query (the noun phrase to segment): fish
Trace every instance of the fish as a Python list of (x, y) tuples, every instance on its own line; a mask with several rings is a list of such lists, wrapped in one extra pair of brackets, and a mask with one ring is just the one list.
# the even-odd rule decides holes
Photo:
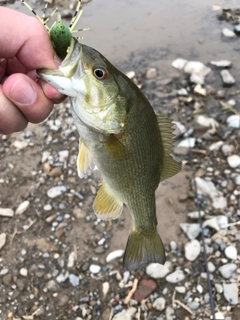
[(98, 51), (86, 45), (80, 43), (73, 37), (68, 53), (57, 70), (42, 69), (38, 71), (39, 76), (61, 92), (70, 97), (73, 120), (80, 137), (79, 143), (80, 147), (77, 161), (78, 173), (81, 178), (88, 176), (96, 165), (102, 176), (93, 206), (94, 213), (102, 220), (111, 220), (116, 219), (121, 215), (124, 204), (128, 208), (133, 222), (123, 258), (123, 265), (125, 270), (134, 270), (152, 262), (164, 264), (166, 260), (164, 246), (157, 229), (155, 192), (160, 182), (178, 173), (180, 169), (179, 165), (171, 155), (174, 139), (171, 119), (163, 115), (157, 116), (149, 102), (140, 89), (123, 73), (116, 68)]

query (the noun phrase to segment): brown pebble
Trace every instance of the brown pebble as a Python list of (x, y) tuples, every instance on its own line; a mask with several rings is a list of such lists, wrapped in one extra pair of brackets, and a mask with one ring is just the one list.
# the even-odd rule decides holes
[(66, 305), (69, 300), (69, 299), (68, 295), (60, 292), (57, 298), (58, 302), (59, 307), (60, 306), (62, 306)]
[(137, 289), (134, 294), (132, 298), (138, 302), (140, 302), (144, 299), (145, 299), (155, 291), (157, 287), (157, 283), (154, 280), (150, 279), (144, 279), (139, 282)]
[(61, 175), (62, 173), (62, 168), (60, 167), (54, 167), (48, 174), (48, 176), (53, 177), (57, 177)]
[(178, 198), (179, 201), (182, 202), (186, 201), (188, 198), (188, 194), (187, 193), (183, 193), (179, 195)]

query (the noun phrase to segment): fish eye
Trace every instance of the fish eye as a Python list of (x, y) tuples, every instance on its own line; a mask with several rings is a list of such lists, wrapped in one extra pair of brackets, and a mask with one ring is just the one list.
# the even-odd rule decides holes
[(94, 69), (93, 72), (96, 78), (100, 80), (104, 80), (108, 77), (108, 73), (105, 69), (97, 67), (97, 68)]

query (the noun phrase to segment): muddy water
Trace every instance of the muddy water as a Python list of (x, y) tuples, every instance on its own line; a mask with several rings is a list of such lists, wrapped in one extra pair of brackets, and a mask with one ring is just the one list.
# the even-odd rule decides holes
[[(240, 39), (232, 40), (222, 39), (221, 34), (221, 29), (227, 24), (219, 22), (216, 18), (216, 11), (212, 11), (212, 5), (216, 2), (213, 0), (153, 0), (149, 1), (145, 0), (93, 0), (84, 7), (85, 8), (78, 27), (91, 27), (90, 31), (84, 33), (85, 38), (83, 42), (95, 48), (104, 54), (114, 63), (127, 60), (131, 53), (138, 54), (149, 51), (150, 55), (146, 55), (149, 59), (155, 60), (159, 59), (167, 62), (162, 66), (169, 66), (172, 59), (181, 56), (187, 59), (198, 59), (204, 62), (207, 62), (212, 59), (230, 59), (235, 63), (235, 67), (240, 71), (240, 66), (237, 65), (240, 53), (239, 50)], [(234, 8), (239, 7), (239, 0), (218, 0), (217, 4), (220, 6), (226, 6)], [(18, 0), (12, 7), (28, 13)], [(65, 8), (70, 4), (67, 0)], [(60, 6), (65, 1), (60, 1)], [(149, 60), (149, 65), (153, 62)], [(152, 52), (154, 48), (154, 55)]]

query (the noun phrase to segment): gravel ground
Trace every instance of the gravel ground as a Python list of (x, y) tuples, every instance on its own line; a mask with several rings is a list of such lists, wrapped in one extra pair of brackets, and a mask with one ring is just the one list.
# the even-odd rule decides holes
[[(180, 60), (175, 60), (167, 78), (162, 78), (158, 65), (153, 63), (158, 52), (145, 52), (141, 54), (132, 54), (128, 61), (122, 64), (123, 71), (130, 64), (136, 67), (128, 75), (140, 86), (158, 114), (162, 113), (171, 117), (176, 123), (176, 140), (174, 154), (182, 165), (182, 172), (160, 185), (156, 194), (159, 228), (167, 253), (167, 261), (164, 266), (152, 264), (136, 272), (122, 271), (122, 256), (132, 222), (126, 210), (118, 220), (109, 223), (103, 222), (96, 218), (91, 207), (98, 187), (99, 174), (96, 170), (88, 179), (80, 180), (77, 175), (76, 164), (78, 149), (78, 137), (70, 114), (68, 101), (56, 107), (50, 117), (41, 125), (28, 127), (23, 133), (0, 137), (0, 320), (23, 319), (27, 320), (64, 319), (74, 320), (89, 319), (117, 320), (144, 319), (166, 320), (177, 319), (201, 319), (206, 320), (211, 318), (210, 298), (207, 283), (206, 264), (204, 260), (200, 225), (194, 193), (194, 180), (197, 188), (208, 260), (207, 264), (213, 289), (216, 319), (235, 320), (240, 319), (240, 311), (238, 303), (238, 285), (240, 278), (240, 231), (239, 227), (240, 205), (240, 78), (229, 78), (235, 65), (218, 60), (207, 65)], [(193, 175), (190, 157), (192, 153), (194, 171)]]

